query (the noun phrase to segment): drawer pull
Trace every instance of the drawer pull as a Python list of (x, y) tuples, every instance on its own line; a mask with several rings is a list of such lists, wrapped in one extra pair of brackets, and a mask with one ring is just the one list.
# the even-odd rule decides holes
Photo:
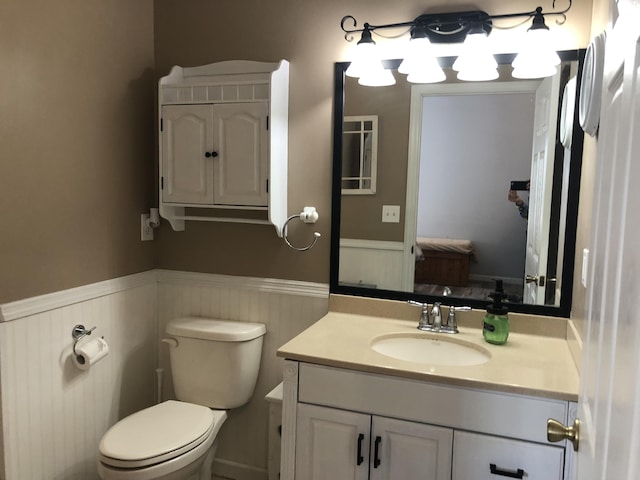
[(374, 468), (378, 468), (378, 467), (381, 463), (379, 456), (379, 449), (382, 439), (380, 436), (376, 436), (375, 442), (374, 455)]
[(362, 464), (364, 459), (362, 453), (362, 443), (365, 436), (363, 433), (360, 433), (358, 437), (357, 446), (357, 464), (358, 466)]
[(516, 472), (512, 471), (500, 469), (499, 470), (495, 464), (490, 464), (490, 470), (491, 474), (503, 476), (507, 477), (512, 478), (522, 479), (524, 475), (524, 470), (518, 468)]

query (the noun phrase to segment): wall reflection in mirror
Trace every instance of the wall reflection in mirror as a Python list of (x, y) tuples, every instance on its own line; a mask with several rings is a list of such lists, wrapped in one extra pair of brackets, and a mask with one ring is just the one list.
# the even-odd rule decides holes
[[(332, 248), (332, 292), (399, 299), (444, 300), (447, 304), (485, 306), (497, 280), (501, 281), (512, 311), (569, 316), (575, 251), (576, 220), (583, 137), (576, 120), (576, 92), (583, 51), (560, 52), (563, 61), (555, 76), (537, 80), (516, 80), (511, 77), (510, 55), (501, 55), (500, 79), (489, 82), (458, 82), (452, 69), (446, 67), (447, 81), (437, 84), (412, 85), (395, 72), (398, 80), (394, 86), (375, 88), (358, 85), (357, 80), (343, 75), (348, 63), (336, 64), (336, 89), (334, 153), (334, 210)], [(386, 64), (396, 68), (399, 62), (393, 61)]]

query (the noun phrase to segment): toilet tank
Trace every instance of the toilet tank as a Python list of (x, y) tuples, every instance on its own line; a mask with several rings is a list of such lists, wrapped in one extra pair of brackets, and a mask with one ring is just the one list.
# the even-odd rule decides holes
[(172, 380), (177, 399), (217, 409), (228, 409), (238, 407), (248, 402), (253, 393), (259, 371), (263, 339), (266, 329), (264, 324), (221, 320), (196, 317), (174, 319), (167, 324), (166, 332), (170, 338), (165, 340), (170, 346), (170, 359)]

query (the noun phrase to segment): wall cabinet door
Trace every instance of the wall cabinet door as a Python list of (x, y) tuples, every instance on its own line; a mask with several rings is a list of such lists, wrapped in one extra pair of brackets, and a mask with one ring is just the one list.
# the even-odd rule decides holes
[(268, 206), (269, 145), (268, 130), (268, 102), (201, 105), (175, 105), (162, 107), (162, 198), (164, 202), (181, 204), (212, 205)]
[(343, 480), (360, 479), (383, 480), (449, 480), (451, 476), (451, 456), (453, 437), (452, 430), (428, 425), (304, 404), (299, 404), (297, 415), (296, 452), (296, 480)]
[(213, 131), (213, 110), (211, 105), (176, 105), (162, 107), (162, 201), (172, 203), (199, 204), (212, 204), (214, 199), (213, 192), (213, 162), (211, 156), (205, 157), (206, 152), (211, 152), (214, 146)]
[(214, 203), (225, 205), (267, 206), (268, 202), (267, 180), (268, 176), (268, 140), (267, 129), (268, 103), (233, 103), (214, 105), (214, 147), (219, 155), (213, 159), (214, 169)]
[(449, 480), (451, 476), (451, 461), (453, 438), (453, 433), (451, 429), (381, 417), (374, 416), (372, 420), (372, 452), (370, 464), (371, 468), (370, 480)]

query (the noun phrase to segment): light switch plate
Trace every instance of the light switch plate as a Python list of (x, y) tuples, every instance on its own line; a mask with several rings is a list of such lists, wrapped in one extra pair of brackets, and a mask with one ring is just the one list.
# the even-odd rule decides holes
[(382, 223), (400, 223), (400, 206), (396, 205), (383, 205), (382, 210)]

